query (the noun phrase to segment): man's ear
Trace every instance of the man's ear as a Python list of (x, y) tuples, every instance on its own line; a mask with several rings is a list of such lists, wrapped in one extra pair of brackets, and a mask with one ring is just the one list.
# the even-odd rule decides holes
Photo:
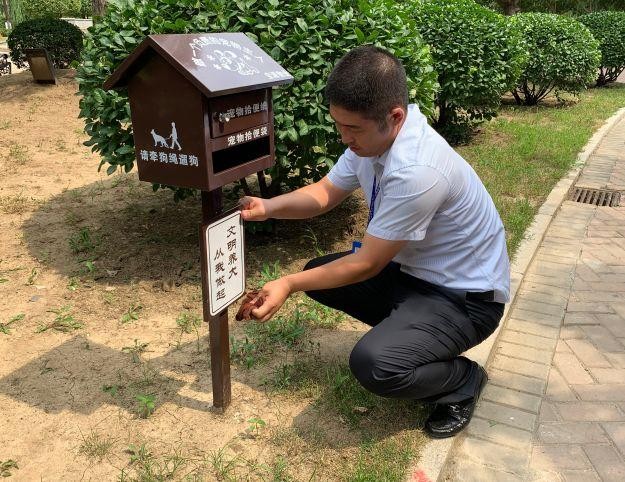
[(407, 114), (406, 113), (405, 109), (399, 106), (398, 106), (391, 108), (390, 114), (391, 118), (390, 120), (392, 125), (396, 126), (397, 125), (401, 124), (405, 119)]

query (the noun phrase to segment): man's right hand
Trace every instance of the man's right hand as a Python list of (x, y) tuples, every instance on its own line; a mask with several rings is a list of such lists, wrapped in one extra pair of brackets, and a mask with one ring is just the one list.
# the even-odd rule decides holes
[(264, 221), (270, 217), (270, 213), (268, 207), (269, 200), (257, 197), (245, 196), (238, 202), (241, 206), (241, 215), (244, 221)]

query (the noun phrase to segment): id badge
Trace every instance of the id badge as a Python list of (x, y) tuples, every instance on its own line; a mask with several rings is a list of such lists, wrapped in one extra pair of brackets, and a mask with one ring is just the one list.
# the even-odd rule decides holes
[(352, 244), (352, 253), (355, 253), (361, 248), (362, 244), (360, 241), (353, 241)]

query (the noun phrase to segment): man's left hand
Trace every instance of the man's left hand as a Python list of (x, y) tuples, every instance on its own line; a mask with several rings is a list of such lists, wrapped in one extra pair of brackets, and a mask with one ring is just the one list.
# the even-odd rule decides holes
[(265, 298), (264, 303), (258, 308), (254, 309), (251, 313), (254, 318), (261, 322), (266, 322), (279, 310), (291, 293), (291, 287), (284, 277), (279, 279), (266, 283), (263, 287), (261, 291)]

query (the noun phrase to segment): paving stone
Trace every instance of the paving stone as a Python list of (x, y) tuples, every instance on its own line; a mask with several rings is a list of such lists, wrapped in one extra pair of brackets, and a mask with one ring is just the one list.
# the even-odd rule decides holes
[(592, 290), (590, 291), (575, 291), (571, 296), (571, 300), (578, 302), (604, 302), (608, 304), (612, 302), (619, 301), (623, 298), (623, 292), (607, 291), (598, 291)]
[(516, 319), (511, 318), (507, 320), (505, 327), (506, 328), (530, 334), (532, 334), (555, 339), (559, 336), (559, 330), (556, 328), (548, 326)]
[(484, 400), (481, 400), (475, 411), (476, 415), (482, 418), (505, 424), (531, 432), (534, 428), (537, 416), (519, 409), (506, 406)]
[(572, 353), (571, 349), (569, 347), (563, 339), (562, 339), (557, 342), (556, 349), (555, 351), (558, 353)]
[[(528, 286), (532, 286), (532, 284), (536, 284), (545, 285), (561, 289), (560, 293), (563, 291), (567, 291), (568, 296), (568, 290), (573, 280), (565, 277), (556, 277), (546, 276), (543, 274), (532, 273), (528, 273), (524, 278), (524, 287)], [(525, 284), (527, 281), (527, 285)]]
[[(517, 475), (504, 470), (498, 470), (486, 466), (482, 463), (469, 460), (464, 457), (458, 457), (448, 463), (452, 466), (448, 470), (447, 476), (444, 476), (443, 480), (448, 480), (468, 482), (518, 482), (526, 480), (522, 475)], [(417, 476), (409, 480), (423, 480)]]
[(513, 372), (541, 379), (547, 379), (549, 371), (549, 365), (537, 363), (501, 355), (495, 355), (491, 365), (496, 368)]
[[(548, 351), (554, 351), (556, 344), (556, 340), (552, 338), (548, 338), (515, 331), (510, 329), (504, 329), (500, 334), (500, 340), (511, 343)], [(585, 334), (580, 331), (582, 338)]]
[(625, 369), (615, 368), (590, 368), (591, 373), (599, 383), (611, 384), (612, 383), (625, 383)]
[(625, 352), (621, 353), (605, 353), (606, 358), (607, 358), (614, 367), (619, 368), (625, 368)]
[(594, 385), (583, 384), (577, 385), (571, 385), (572, 390), (578, 395), (581, 400), (586, 401), (621, 401), (625, 400), (625, 384), (616, 384)]
[(493, 420), (489, 420), (477, 417), (473, 417), (469, 425), (466, 430), (468, 434), (476, 437), (481, 438), (510, 447), (529, 451), (531, 445), (533, 434), (532, 432), (509, 426)]
[(527, 451), (510, 448), (491, 442), (471, 437), (467, 437), (462, 441), (461, 452), (469, 458), (479, 463), (485, 464), (495, 468), (501, 467), (504, 468), (518, 468), (527, 466), (529, 455)]
[[(522, 308), (526, 304), (521, 304), (519, 308), (514, 308), (510, 315), (516, 319), (557, 328), (559, 328), (562, 323), (564, 312), (563, 310), (557, 315), (542, 313), (527, 310)], [(560, 309), (556, 307), (556, 309)]]
[(552, 366), (550, 371), (546, 393), (546, 397), (550, 400), (555, 401), (574, 401), (578, 399), (570, 388), (555, 366)]
[(587, 367), (598, 367), (609, 368), (612, 366), (609, 362), (593, 344), (586, 340), (580, 339), (571, 339), (566, 341), (566, 342), (578, 359)]
[(564, 421), (625, 421), (625, 415), (620, 411), (616, 405), (612, 403), (580, 402), (567, 402), (563, 403), (557, 403), (554, 405)]
[(512, 389), (496, 386), (498, 385), (487, 384), (482, 394), (482, 398), (498, 403), (508, 405), (534, 413), (538, 413), (540, 406), (541, 398), (537, 396), (532, 395)]
[(613, 334), (606, 328), (600, 325), (592, 326), (587, 325), (579, 327), (590, 339), (595, 346), (602, 352), (612, 352), (625, 351), (625, 346), (616, 339), (615, 339)]
[(576, 326), (562, 326), (560, 333), (560, 338), (564, 340), (569, 339), (577, 339), (586, 337), (586, 333), (580, 327)]
[(625, 462), (613, 448), (609, 445), (584, 445), (584, 450), (596, 470), (603, 481), (608, 482), (622, 482), (625, 478)]
[[(489, 367), (488, 371), (489, 377), (489, 384), (496, 384), (500, 386), (507, 387), (538, 395), (542, 395), (547, 384), (546, 381), (534, 378)], [(576, 398), (572, 395), (574, 400)]]
[(609, 305), (605, 303), (581, 302), (573, 302), (568, 302), (567, 309), (568, 313), (578, 312), (601, 313), (614, 313), (614, 309)]
[(622, 456), (625, 456), (625, 422), (606, 422), (602, 424), (604, 429)]
[(605, 327), (607, 329), (616, 337), (625, 337), (625, 318), (619, 315), (607, 314), (596, 314), (595, 317), (600, 325)]
[[(574, 354), (560, 353), (555, 353), (553, 361), (555, 366), (568, 384), (588, 384), (595, 383), (591, 377)], [(571, 342), (575, 340), (567, 340)]]
[(534, 468), (555, 471), (560, 471), (564, 469), (587, 469), (591, 468), (590, 462), (580, 445), (565, 445), (561, 446), (537, 445), (533, 447), (530, 460), (530, 466)]
[[(536, 310), (530, 307), (540, 304), (546, 305), (563, 312), (568, 302), (568, 298), (547, 293), (539, 293), (525, 289), (521, 289), (517, 295), (517, 305), (521, 305), (525, 308), (535, 311), (544, 312), (541, 310)], [(530, 305), (526, 307), (526, 303), (531, 303)]]
[(593, 443), (602, 443), (609, 442), (598, 424), (591, 422), (545, 422), (538, 425), (538, 439), (541, 444), (570, 444)]
[(595, 470), (591, 468), (592, 469), (580, 470), (564, 470), (559, 474), (565, 482), (585, 482), (598, 481), (600, 480)]
[(497, 345), (497, 353), (501, 353), (503, 355), (537, 362), (550, 365), (553, 354), (552, 350), (543, 350), (502, 341)]
[(569, 291), (568, 286), (564, 287), (556, 287), (551, 285), (529, 280), (529, 277), (524, 277), (522, 287), (523, 291), (528, 291), (560, 298), (562, 298), (568, 301)]
[(543, 422), (560, 421), (561, 419), (555, 408), (555, 405), (547, 401), (543, 400), (540, 407), (539, 416), (539, 422)]
[(567, 312), (564, 316), (563, 323), (564, 326), (571, 325), (595, 325), (599, 324), (599, 322), (593, 313), (571, 313)]

